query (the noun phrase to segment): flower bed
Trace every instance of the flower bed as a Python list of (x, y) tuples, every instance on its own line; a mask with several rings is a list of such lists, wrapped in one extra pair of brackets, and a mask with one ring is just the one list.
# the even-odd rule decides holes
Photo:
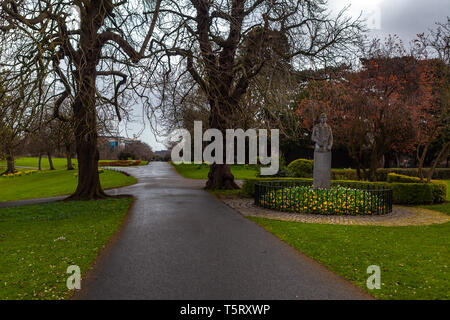
[(12, 178), (17, 177), (24, 176), (32, 174), (39, 172), (38, 170), (25, 170), (23, 171), (17, 171), (14, 173), (13, 173), (2, 175), (0, 177), (7, 178)]
[(330, 190), (324, 189), (314, 189), (309, 181), (296, 183), (288, 182), (264, 182), (255, 184), (255, 204), (266, 208), (284, 211), (291, 211), (303, 213), (322, 214), (349, 215), (378, 215), (388, 213), (392, 211), (392, 190), (383, 188), (375, 189), (364, 189), (354, 188), (347, 186), (333, 186)]
[(98, 166), (117, 166), (121, 167), (136, 166), (140, 164), (141, 162), (141, 160), (120, 160), (116, 161), (100, 161), (98, 162)]

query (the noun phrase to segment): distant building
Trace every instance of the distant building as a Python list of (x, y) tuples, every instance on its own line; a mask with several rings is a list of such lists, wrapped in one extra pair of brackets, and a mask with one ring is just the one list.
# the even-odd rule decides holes
[(140, 141), (135, 138), (127, 138), (119, 136), (100, 136), (99, 138), (99, 142), (104, 145), (105, 144), (109, 145), (109, 150), (110, 152), (114, 152), (122, 150), (128, 145), (135, 143), (140, 143)]

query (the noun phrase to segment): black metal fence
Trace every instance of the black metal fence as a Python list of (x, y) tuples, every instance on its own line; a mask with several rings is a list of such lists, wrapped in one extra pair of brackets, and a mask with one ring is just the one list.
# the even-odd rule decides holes
[(386, 187), (382, 185), (350, 183), (332, 184), (331, 189), (314, 189), (312, 185), (312, 181), (286, 180), (278, 180), (276, 181), (260, 181), (255, 184), (255, 205), (271, 209), (304, 213), (348, 215), (380, 215), (392, 212), (392, 189)]

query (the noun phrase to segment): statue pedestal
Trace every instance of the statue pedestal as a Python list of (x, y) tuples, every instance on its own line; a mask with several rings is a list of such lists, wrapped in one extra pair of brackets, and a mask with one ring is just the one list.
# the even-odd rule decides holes
[(315, 189), (320, 188), (330, 189), (331, 179), (331, 151), (325, 152), (320, 152), (314, 151), (314, 160), (313, 181), (313, 185)]

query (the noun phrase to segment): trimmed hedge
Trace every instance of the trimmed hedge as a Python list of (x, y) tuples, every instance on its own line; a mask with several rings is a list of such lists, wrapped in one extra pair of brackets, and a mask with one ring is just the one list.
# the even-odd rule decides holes
[(387, 182), (391, 183), (395, 182), (406, 183), (420, 183), (420, 178), (416, 177), (410, 177), (410, 176), (393, 173), (388, 173), (387, 178)]
[[(287, 167), (287, 170), (284, 166), (280, 165), (280, 173), (271, 177), (289, 177), (310, 178), (313, 174), (313, 160), (302, 159), (298, 159), (291, 162)], [(389, 173), (393, 173), (413, 177), (417, 177), (418, 173), (416, 168), (379, 168), (376, 173), (377, 181), (387, 181)], [(355, 169), (331, 169), (331, 180), (359, 180)], [(436, 168), (431, 179), (444, 180), (450, 180), (450, 168)], [(424, 168), (423, 172), (425, 178), (428, 174), (429, 168)], [(361, 174), (364, 180), (364, 172), (361, 170)]]
[(334, 180), (358, 180), (357, 174), (355, 169), (331, 169), (331, 179)]
[[(312, 177), (313, 171), (313, 160), (302, 159), (298, 159), (293, 161), (288, 165), (288, 169), (293, 173), (292, 177), (300, 177), (307, 178)], [(393, 173), (413, 177), (418, 177), (418, 168), (379, 168), (376, 173), (377, 181), (387, 181), (389, 173)], [(356, 169), (331, 169), (331, 180), (358, 180)], [(431, 179), (446, 180), (450, 180), (450, 168), (436, 168)], [(425, 178), (431, 168), (423, 168), (423, 174)], [(364, 172), (360, 172), (363, 176)]]
[(447, 199), (447, 183), (444, 181), (434, 180), (429, 183), (426, 185), (431, 185), (433, 189), (434, 204), (435, 203), (442, 203), (446, 201)]
[[(387, 169), (378, 169), (377, 174), (377, 178), (378, 176), (378, 170), (381, 177), (386, 176), (383, 181), (386, 180), (388, 172), (389, 173), (394, 173), (413, 177), (417, 177), (418, 176), (417, 172), (418, 168), (391, 168)], [(443, 180), (449, 180), (450, 178), (450, 168), (436, 168), (434, 172), (433, 173), (432, 179)], [(423, 171), (424, 176), (426, 177), (430, 169), (431, 168), (424, 168)]]
[(288, 168), (292, 173), (294, 177), (299, 177), (308, 178), (312, 177), (313, 173), (313, 160), (302, 159), (298, 159), (293, 161), (288, 165)]
[[(381, 168), (377, 170), (376, 175), (378, 181), (387, 181), (388, 175), (392, 173), (398, 174), (411, 177), (417, 177), (417, 168)], [(356, 169), (331, 169), (331, 176), (333, 180), (358, 180)], [(436, 168), (433, 174), (433, 179), (442, 180), (450, 180), (450, 168)], [(424, 168), (423, 171), (425, 178), (430, 168), (428, 168)]]
[[(445, 182), (433, 180), (431, 183), (414, 183), (392, 182), (394, 183), (382, 182), (354, 181), (345, 180), (333, 180), (331, 185), (344, 185), (348, 184), (366, 186), (371, 184), (380, 185), (392, 188), (393, 192), (393, 204), (411, 204), (415, 205), (422, 204), (426, 204), (441, 203), (446, 201), (447, 189), (447, 185)], [(254, 196), (254, 186), (257, 181), (290, 180), (308, 180), (312, 181), (312, 179), (286, 178), (282, 179), (272, 178), (256, 178), (245, 180), (241, 189), (242, 193), (252, 197)]]
[(387, 183), (387, 185), (392, 187), (393, 191), (393, 203), (398, 204), (412, 204), (416, 205), (421, 204), (426, 204), (441, 203), (446, 201), (447, 185), (442, 182), (433, 182), (431, 183)]

